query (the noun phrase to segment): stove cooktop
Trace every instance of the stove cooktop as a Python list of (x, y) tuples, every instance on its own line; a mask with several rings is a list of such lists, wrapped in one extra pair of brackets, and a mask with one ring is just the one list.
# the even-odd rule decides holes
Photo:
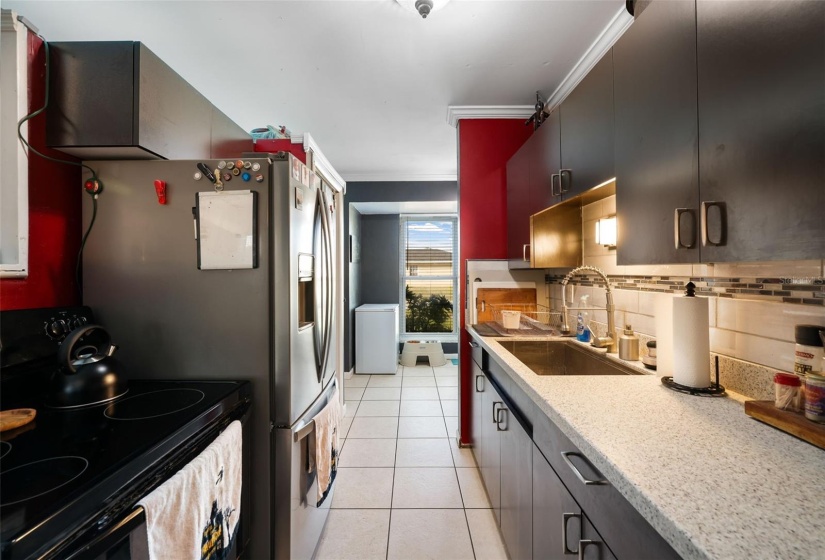
[[(129, 381), (129, 392), (111, 403), (77, 409), (57, 410), (44, 407), (42, 399), (19, 399), (13, 407), (35, 408), (38, 412), (33, 422), (0, 435), (0, 552), (4, 558), (12, 559), (43, 551), (94, 518), (112, 498), (127, 491), (162, 459), (210, 423), (228, 412), (249, 396), (250, 387), (248, 382), (174, 381)], [(4, 409), (10, 407), (5, 395)]]

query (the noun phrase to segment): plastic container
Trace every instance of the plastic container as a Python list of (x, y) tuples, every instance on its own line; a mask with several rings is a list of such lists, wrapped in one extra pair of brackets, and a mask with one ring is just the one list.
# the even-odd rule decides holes
[(501, 311), (502, 325), (505, 329), (517, 329), (519, 328), (521, 312), (520, 311), (506, 310)]
[(634, 361), (639, 361), (639, 338), (634, 334), (630, 324), (627, 324), (623, 333), (619, 339), (619, 358), (623, 360)]
[(779, 372), (774, 375), (775, 393), (775, 407), (779, 409), (797, 412), (801, 411), (802, 403), (802, 399), (801, 380), (797, 375)]
[[(577, 316), (577, 329), (576, 340), (583, 342), (589, 342), (591, 334), (589, 327), (589, 313), (585, 310), (580, 310)], [(588, 295), (583, 295), (580, 300), (580, 308), (586, 308), (587, 306)]]
[(810, 374), (806, 377), (805, 400), (805, 416), (810, 420), (820, 423), (825, 423), (825, 377), (814, 374)]
[(795, 325), (795, 357), (794, 372), (799, 375), (806, 375), (813, 373), (821, 372), (823, 365), (823, 358), (825, 354), (823, 350), (823, 341), (819, 334), (819, 331), (825, 329), (825, 326), (809, 325)]

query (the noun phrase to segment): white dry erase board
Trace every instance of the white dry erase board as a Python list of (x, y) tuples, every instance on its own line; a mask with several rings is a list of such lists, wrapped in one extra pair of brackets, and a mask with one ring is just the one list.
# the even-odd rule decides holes
[(232, 270), (258, 268), (257, 235), (257, 193), (249, 190), (240, 191), (198, 192), (196, 199), (198, 268), (204, 270), (228, 269)]

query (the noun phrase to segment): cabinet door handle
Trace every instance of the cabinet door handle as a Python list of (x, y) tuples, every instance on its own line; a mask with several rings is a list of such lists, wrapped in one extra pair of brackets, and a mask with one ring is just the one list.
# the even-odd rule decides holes
[[(561, 187), (561, 183), (560, 174), (551, 174), (551, 196), (561, 196), (562, 192)], [(558, 178), (559, 189), (558, 193), (555, 188), (556, 183), (555, 179)]]
[(599, 545), (603, 544), (599, 541), (595, 541), (588, 539), (579, 540), (578, 549), (578, 560), (584, 560), (584, 555), (586, 547), (593, 545)]
[[(702, 246), (721, 246), (725, 244), (726, 240), (727, 225), (726, 214), (726, 206), (725, 202), (713, 201), (703, 201), (701, 207), (701, 219), (702, 241)], [(710, 209), (715, 207), (718, 211), (718, 219), (716, 220), (719, 224), (719, 232), (715, 240), (711, 238), (709, 227), (710, 219)]]
[[(561, 193), (565, 193), (569, 191), (570, 185), (572, 182), (572, 169), (561, 169), (559, 174), (560, 178), (559, 182), (560, 184), (560, 189)], [(567, 185), (568, 185), (566, 189), (564, 186), (564, 175), (567, 174), (569, 178)]]
[(531, 260), (527, 257), (527, 248), (532, 246), (530, 245), (532, 244), (524, 244), (523, 247), (523, 261), (528, 262)]
[(580, 481), (586, 485), (605, 485), (610, 483), (606, 479), (594, 480), (585, 478), (572, 462), (569, 457), (570, 455), (578, 457), (585, 462), (596, 472), (599, 472), (586, 457), (577, 452), (561, 452), (562, 457)]
[[(477, 375), (476, 377), (476, 381), (475, 386), (476, 392), (484, 392), (484, 384), (483, 382), (484, 376), (482, 375)], [(479, 388), (479, 380), (481, 380), (482, 381), (481, 386), (481, 388)]]
[[(675, 248), (678, 249), (685, 248), (689, 249), (695, 247), (695, 236), (696, 222), (694, 210), (689, 208), (676, 208), (675, 211), (674, 218)], [(690, 232), (687, 239), (683, 238), (681, 231), (682, 215), (686, 215), (690, 217)]]
[(581, 527), (581, 513), (563, 513), (562, 537), (563, 551), (562, 551), (564, 555), (573, 555), (578, 553), (578, 549), (576, 550), (570, 550), (567, 539), (567, 529), (568, 521), (572, 518), (578, 518)]
[(503, 405), (503, 401), (494, 401), (492, 404), (492, 419), (493, 423), (497, 423), (497, 412), (496, 407), (499, 405)]
[[(496, 416), (496, 421), (497, 431), (507, 431), (506, 413), (508, 409), (504, 407), (497, 409)], [(501, 427), (502, 423), (504, 423), (504, 428)], [(505, 413), (504, 415), (501, 413)]]
[(469, 344), (471, 348), (478, 348), (479, 346), (480, 345), (476, 342), (471, 340), (470, 342), (469, 340)]

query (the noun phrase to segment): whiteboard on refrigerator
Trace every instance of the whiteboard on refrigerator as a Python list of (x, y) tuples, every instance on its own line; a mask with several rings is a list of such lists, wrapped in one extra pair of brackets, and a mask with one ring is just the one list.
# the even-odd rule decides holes
[(232, 270), (258, 268), (257, 243), (257, 193), (249, 190), (236, 191), (197, 192), (196, 211), (198, 268), (202, 270)]

